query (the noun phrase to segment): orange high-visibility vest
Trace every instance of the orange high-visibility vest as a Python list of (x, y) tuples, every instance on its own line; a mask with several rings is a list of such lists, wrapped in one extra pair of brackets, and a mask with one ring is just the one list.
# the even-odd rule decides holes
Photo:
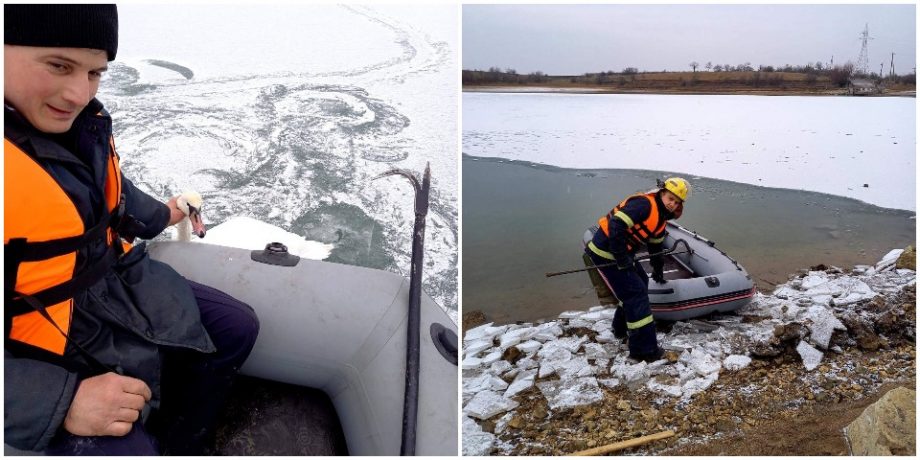
[[(625, 199), (604, 216), (598, 220), (598, 226), (610, 238), (609, 219), (618, 218), (627, 225), (627, 250), (631, 252), (650, 242), (659, 243), (663, 241), (665, 227), (667, 221), (661, 217), (655, 198), (656, 192), (633, 195)], [(628, 201), (636, 197), (647, 199), (650, 203), (650, 214), (644, 221), (633, 222), (631, 217), (622, 211)]]
[[(65, 335), (69, 331), (73, 310), (73, 297), (78, 291), (99, 280), (116, 259), (114, 243), (120, 241), (111, 226), (111, 220), (121, 204), (121, 173), (113, 142), (110, 138), (104, 194), (107, 212), (101, 222), (91, 229), (85, 229), (78, 210), (59, 183), (31, 156), (11, 141), (4, 138), (4, 207), (5, 291), (5, 311), (7, 338), (62, 355), (67, 345)], [(83, 248), (97, 241), (104, 236), (109, 246), (103, 260), (91, 261), (80, 272), (76, 271), (77, 254)], [(41, 306), (52, 321), (42, 315)]]

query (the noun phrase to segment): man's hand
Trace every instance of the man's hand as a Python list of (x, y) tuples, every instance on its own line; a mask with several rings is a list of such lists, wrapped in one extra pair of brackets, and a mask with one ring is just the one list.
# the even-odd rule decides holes
[(632, 258), (626, 255), (616, 257), (617, 267), (618, 270), (634, 270), (635, 268), (634, 262)]
[(130, 432), (135, 421), (137, 421), (145, 404), (151, 397), (151, 391), (144, 381), (110, 372), (83, 380), (79, 385), (63, 424), (66, 431), (79, 436), (124, 436)]
[(169, 227), (176, 224), (186, 217), (186, 216), (182, 211), (178, 209), (177, 202), (178, 195), (177, 197), (173, 197), (166, 203), (170, 210), (170, 214)]

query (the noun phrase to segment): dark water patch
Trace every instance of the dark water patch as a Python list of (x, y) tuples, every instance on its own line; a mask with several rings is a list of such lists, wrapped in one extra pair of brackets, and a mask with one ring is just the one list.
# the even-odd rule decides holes
[(143, 61), (149, 64), (177, 72), (178, 73), (188, 80), (192, 79), (195, 73), (190, 69), (184, 66), (172, 62), (160, 60), (152, 59)]
[[(571, 170), (522, 162), (463, 156), (463, 309), (483, 311), (491, 321), (506, 322), (552, 317), (565, 310), (587, 308), (598, 303), (586, 272), (546, 279), (544, 273), (583, 267), (581, 240), (583, 231), (627, 195), (653, 188), (656, 180), (670, 173), (634, 170)], [(795, 271), (822, 263), (847, 269), (857, 264), (875, 264), (888, 250), (915, 244), (915, 213), (881, 208), (852, 199), (817, 193), (764, 187), (685, 175), (693, 184), (693, 193), (679, 224), (703, 234), (747, 269), (761, 290), (768, 292)]]
[(387, 270), (395, 263), (387, 247), (383, 232), (384, 228), (358, 207), (340, 202), (329, 205), (322, 205), (309, 211), (292, 222), (290, 231), (309, 239), (327, 242), (335, 242), (335, 246), (327, 261)]
[[(157, 86), (149, 84), (137, 84), (140, 74), (138, 70), (122, 63), (112, 62), (109, 66), (105, 74), (105, 87), (116, 94), (127, 96), (133, 96), (145, 93), (154, 90)], [(106, 107), (110, 112), (114, 112), (116, 108), (116, 104), (112, 101), (108, 101)]]

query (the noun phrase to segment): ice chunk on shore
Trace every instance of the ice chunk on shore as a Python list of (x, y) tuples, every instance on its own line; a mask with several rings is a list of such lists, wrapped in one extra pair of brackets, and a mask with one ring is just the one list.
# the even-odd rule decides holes
[(543, 394), (547, 401), (550, 409), (555, 410), (590, 404), (597, 402), (603, 399), (603, 393), (598, 385), (597, 379), (593, 377), (580, 377), (573, 379), (564, 379), (540, 382), (536, 384)]
[(670, 385), (659, 382), (653, 379), (648, 381), (647, 385), (648, 389), (656, 393), (668, 396), (674, 397), (678, 397), (682, 396), (683, 392), (681, 386), (677, 385)]
[(595, 337), (595, 341), (603, 344), (608, 343), (612, 343), (619, 340), (613, 335), (612, 329), (608, 329), (601, 332)]
[(709, 354), (703, 351), (699, 348), (694, 348), (687, 358), (687, 365), (695, 371), (699, 376), (707, 376), (711, 374), (716, 373), (721, 369), (721, 362)]
[(475, 377), (463, 379), (462, 393), (465, 398), (471, 397), (483, 391), (490, 390), (503, 390), (508, 387), (508, 383), (496, 376), (488, 373), (484, 373)]
[(484, 350), (491, 348), (493, 345), (491, 338), (487, 340), (479, 340), (471, 342), (465, 342), (463, 349), (464, 355), (467, 357), (474, 357)]
[(493, 363), (490, 367), (489, 372), (494, 375), (500, 375), (509, 370), (513, 367), (508, 361), (500, 360)]
[(844, 324), (830, 311), (820, 306), (813, 306), (806, 312), (806, 318), (810, 320), (809, 328), (811, 332), (810, 336), (813, 342), (822, 349), (827, 349), (834, 330), (847, 330)]
[(572, 310), (574, 311), (566, 311), (560, 314), (559, 314), (558, 318), (563, 319), (571, 319), (576, 318), (586, 313), (583, 311)]
[(533, 386), (537, 375), (537, 371), (533, 369), (529, 370), (523, 371), (518, 374), (515, 379), (508, 387), (504, 394), (504, 398), (510, 398), (523, 391)]
[(650, 373), (648, 369), (648, 364), (644, 362), (640, 362), (637, 364), (633, 365), (622, 363), (624, 364), (614, 364), (611, 368), (610, 372), (616, 377), (621, 378), (630, 389), (635, 389), (646, 383), (650, 377)]
[(484, 356), (481, 360), (483, 365), (488, 366), (497, 361), (501, 359), (502, 352), (496, 351)]
[(576, 353), (581, 346), (588, 340), (588, 336), (586, 335), (581, 337), (566, 337), (559, 339), (554, 344), (565, 349), (566, 349), (572, 353)]
[(482, 360), (479, 358), (472, 357), (468, 357), (463, 360), (461, 368), (465, 370), (479, 368), (482, 364)]
[(800, 341), (796, 349), (803, 361), (805, 368), (810, 371), (814, 369), (819, 365), (823, 358), (823, 353), (810, 345), (804, 341)]
[(610, 308), (596, 310), (592, 309), (589, 313), (583, 314), (578, 318), (582, 320), (594, 322), (602, 320), (610, 320), (613, 318), (615, 309)]
[(511, 330), (501, 336), (499, 348), (503, 350), (522, 342), (531, 336), (534, 332), (533, 328), (518, 328), (520, 329)]
[(888, 270), (894, 267), (898, 259), (904, 251), (903, 249), (893, 249), (882, 258), (875, 266), (876, 271), (883, 271)]
[(563, 334), (562, 328), (555, 322), (549, 322), (536, 327), (536, 331), (531, 338), (538, 341), (543, 342), (554, 340)]
[(747, 367), (752, 361), (750, 357), (742, 355), (730, 355), (723, 360), (723, 365), (727, 371), (735, 371), (743, 369)]
[(512, 410), (520, 404), (512, 399), (505, 398), (497, 392), (490, 390), (486, 390), (478, 393), (470, 400), (464, 408), (464, 412), (470, 416), (483, 420), (490, 418), (498, 414)]
[(681, 400), (689, 400), (692, 396), (709, 388), (718, 378), (718, 373), (714, 373), (707, 376), (692, 379), (683, 384), (681, 389), (682, 393)]
[(483, 431), (477, 422), (468, 416), (464, 416), (462, 425), (463, 453), (464, 456), (486, 456), (490, 454), (496, 438), (493, 434)]
[(509, 326), (502, 326), (492, 327), (494, 323), (490, 322), (472, 329), (468, 330), (464, 336), (464, 342), (485, 339), (490, 340), (497, 335), (505, 332)]
[(525, 354), (530, 354), (540, 349), (544, 345), (540, 342), (535, 340), (529, 340), (516, 345), (516, 348)]

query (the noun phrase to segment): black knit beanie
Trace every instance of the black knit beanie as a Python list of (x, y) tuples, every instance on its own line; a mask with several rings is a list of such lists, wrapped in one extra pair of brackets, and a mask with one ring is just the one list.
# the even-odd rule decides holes
[(118, 42), (118, 22), (116, 6), (99, 4), (86, 5), (68, 4), (4, 4), (4, 43), (10, 45), (49, 47), (87, 48), (105, 50), (109, 61), (115, 60)]

